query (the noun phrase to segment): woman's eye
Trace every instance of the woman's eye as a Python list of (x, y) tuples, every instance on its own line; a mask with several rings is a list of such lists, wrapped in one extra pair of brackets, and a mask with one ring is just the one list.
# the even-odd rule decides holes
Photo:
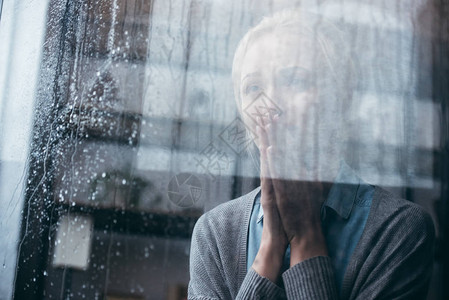
[(284, 79), (283, 82), (284, 84), (282, 85), (289, 87), (293, 87), (302, 88), (306, 86), (306, 83), (304, 79), (296, 76), (291, 76), (291, 77)]
[(295, 75), (291, 75), (293, 76), (287, 76), (283, 78), (279, 81), (280, 86), (288, 88), (293, 89), (297, 92), (304, 92), (308, 90), (312, 87), (312, 83), (307, 77), (303, 76)]
[(251, 85), (248, 85), (245, 89), (245, 95), (246, 95), (259, 92), (260, 91), (260, 87), (258, 85), (254, 85), (255, 84)]
[(287, 80), (286, 79), (285, 85), (288, 86), (298, 86), (303, 84), (303, 83), (299, 78), (295, 77), (292, 77)]

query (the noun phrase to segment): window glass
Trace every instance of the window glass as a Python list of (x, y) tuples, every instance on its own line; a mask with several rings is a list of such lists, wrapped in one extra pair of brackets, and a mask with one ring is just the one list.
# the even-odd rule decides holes
[[(380, 2), (372, 1), (251, 1), (207, 0), (158, 1), (154, 0), (0, 1), (0, 235), (0, 264), (0, 292), (7, 299), (185, 299), (190, 278), (189, 265), (192, 233), (197, 220), (205, 213), (260, 186), (260, 156), (265, 134), (258, 129), (273, 121), (269, 143), (275, 145), (272, 176), (282, 180), (333, 183), (344, 162), (366, 184), (380, 187), (421, 206), (433, 219), (438, 241), (428, 299), (442, 299), (445, 292), (443, 270), (447, 270), (445, 221), (448, 217), (447, 86), (444, 82), (449, 65), (444, 53), (447, 48), (447, 5), (425, 0)], [(300, 30), (284, 24), (273, 26), (266, 19), (281, 11), (303, 21)], [(266, 23), (250, 36), (246, 33), (264, 19)], [(339, 180), (346, 184), (354, 183), (344, 175)]]

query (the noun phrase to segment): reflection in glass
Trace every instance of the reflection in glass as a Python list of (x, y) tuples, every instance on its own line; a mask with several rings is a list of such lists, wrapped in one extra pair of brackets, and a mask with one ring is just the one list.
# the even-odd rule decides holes
[[(186, 296), (189, 279), (189, 262), (192, 231), (200, 216), (221, 204), (247, 193), (260, 185), (260, 135), (257, 131), (258, 117), (278, 118), (281, 124), (275, 137), (285, 151), (279, 155), (280, 177), (310, 182), (335, 180), (343, 160), (367, 183), (382, 187), (425, 208), (433, 216), (439, 240), (445, 241), (443, 223), (446, 218), (446, 129), (445, 90), (441, 76), (448, 67), (443, 54), (445, 4), (435, 4), (428, 1), (396, 1), (380, 4), (370, 1), (224, 1), (159, 1), (115, 0), (49, 1), (0, 1), (0, 142), (1, 242), (0, 294), (13, 299), (181, 299)], [(259, 74), (248, 68), (261, 65), (256, 54), (247, 55), (239, 65), (248, 76), (236, 87), (232, 68), (235, 51), (244, 34), (265, 17), (286, 9), (296, 9), (299, 5), (317, 21), (305, 31), (274, 35), (275, 43), (263, 39), (249, 44), (273, 52), (289, 48), (294, 54), (278, 53), (284, 67)], [(438, 299), (440, 274), (436, 271), (428, 297)], [(288, 166), (299, 163), (294, 149), (300, 149), (305, 167), (302, 174)], [(64, 257), (68, 248), (81, 263), (70, 264)], [(434, 262), (439, 267), (445, 259), (441, 253)], [(302, 36), (299, 44), (292, 36)], [(300, 51), (308, 43), (308, 52)], [(258, 52), (250, 47), (245, 52)]]

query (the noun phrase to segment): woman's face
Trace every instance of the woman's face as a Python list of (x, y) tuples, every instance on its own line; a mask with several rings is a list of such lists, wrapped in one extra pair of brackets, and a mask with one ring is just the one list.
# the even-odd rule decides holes
[[(248, 47), (242, 65), (240, 94), (244, 123), (255, 133), (257, 124), (270, 122), (274, 114), (279, 114), (276, 136), (277, 144), (286, 154), (301, 152), (302, 159), (311, 169), (313, 163), (323, 158), (325, 147), (329, 146), (329, 137), (336, 122), (330, 122), (335, 116), (328, 113), (334, 110), (330, 106), (334, 105), (335, 101), (319, 103), (319, 92), (316, 79), (318, 74), (323, 74), (318, 68), (321, 58), (320, 51), (313, 39), (292, 34), (284, 31), (275, 30), (255, 39)], [(255, 142), (258, 147), (260, 139), (256, 138)]]
[(268, 112), (262, 108), (251, 104), (258, 104), (259, 101), (253, 102), (262, 92), (269, 98), (269, 102), (275, 103), (280, 114), (281, 123), (289, 127), (298, 125), (298, 119), (304, 119), (313, 105), (317, 102), (317, 90), (315, 86), (315, 63), (317, 59), (313, 43), (308, 38), (300, 38), (290, 33), (281, 33), (274, 31), (257, 38), (248, 47), (242, 66), (240, 96), (242, 100), (242, 109), (244, 113), (245, 123), (255, 130), (254, 116), (266, 112), (264, 121), (269, 121)]

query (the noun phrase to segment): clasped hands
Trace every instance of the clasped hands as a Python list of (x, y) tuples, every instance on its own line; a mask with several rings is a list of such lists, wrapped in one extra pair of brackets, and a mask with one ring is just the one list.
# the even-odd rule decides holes
[(323, 186), (320, 182), (304, 180), (307, 172), (300, 159), (296, 159), (294, 155), (301, 155), (295, 151), (288, 150), (288, 141), (281, 143), (280, 132), (285, 133), (279, 121), (279, 117), (275, 116), (270, 122), (264, 122), (260, 119), (256, 129), (259, 140), (261, 171), (260, 177), (261, 181), (261, 203), (264, 213), (262, 237), (260, 247), (252, 266), (259, 275), (266, 277), (273, 282), (278, 283), (280, 279), (280, 273), (286, 249), (290, 243), (290, 268), (306, 259), (316, 256), (327, 255), (326, 243), (321, 229), (320, 208), (323, 199)]

